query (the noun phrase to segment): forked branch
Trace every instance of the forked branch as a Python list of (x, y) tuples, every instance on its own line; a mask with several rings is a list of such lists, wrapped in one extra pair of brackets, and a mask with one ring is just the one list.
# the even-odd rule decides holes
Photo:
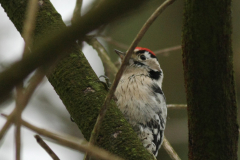
[[(35, 126), (23, 120), (21, 120), (21, 124), (27, 128), (41, 135), (49, 138), (53, 140), (57, 143), (64, 146), (77, 150), (82, 152), (86, 152), (90, 154), (92, 156), (99, 159), (108, 160), (124, 160), (121, 158), (117, 157), (117, 156), (112, 154), (107, 151), (96, 146), (90, 144), (84, 140), (73, 137), (69, 135), (66, 135), (54, 133), (49, 131)], [(2, 114), (2, 116), (8, 118), (8, 115), (4, 114)]]

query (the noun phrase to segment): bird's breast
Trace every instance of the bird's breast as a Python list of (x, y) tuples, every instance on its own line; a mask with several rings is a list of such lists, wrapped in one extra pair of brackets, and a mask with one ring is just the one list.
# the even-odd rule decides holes
[(140, 75), (123, 75), (121, 79), (115, 92), (115, 95), (117, 99), (117, 104), (119, 108), (129, 122), (132, 126), (136, 125), (136, 122), (145, 123), (152, 119), (153, 116), (157, 113), (162, 112), (166, 112), (166, 103), (163, 95), (160, 94), (155, 92), (152, 86), (153, 86), (153, 81), (149, 76), (142, 74), (138, 74)]

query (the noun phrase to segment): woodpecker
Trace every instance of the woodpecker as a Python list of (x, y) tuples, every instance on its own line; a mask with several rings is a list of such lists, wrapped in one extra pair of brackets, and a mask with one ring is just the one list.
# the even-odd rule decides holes
[[(136, 47), (121, 78), (119, 83), (115, 92), (115, 96), (117, 99), (117, 105), (123, 114), (126, 119), (131, 125), (146, 149), (155, 156), (157, 156), (160, 147), (163, 141), (165, 127), (166, 125), (167, 110), (166, 103), (166, 99), (162, 90), (163, 73), (159, 63), (155, 54), (149, 49), (140, 47)], [(116, 50), (115, 51), (120, 57), (122, 61), (126, 53)]]

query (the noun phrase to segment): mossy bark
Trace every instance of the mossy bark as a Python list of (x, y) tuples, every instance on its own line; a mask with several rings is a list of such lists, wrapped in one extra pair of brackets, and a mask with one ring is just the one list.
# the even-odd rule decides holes
[[(73, 118), (87, 140), (89, 140), (90, 136), (100, 109), (104, 101), (107, 92), (103, 84), (97, 80), (98, 78), (92, 69), (85, 57), (76, 44), (73, 44), (73, 47), (68, 52), (70, 53), (59, 61), (48, 75), (48, 79), (65, 105), (70, 114)], [(98, 138), (97, 145), (126, 159), (148, 160), (153, 159), (152, 155), (146, 151), (138, 139), (136, 134), (131, 127), (126, 121), (121, 113), (118, 109), (114, 101), (111, 101), (111, 106), (106, 115), (101, 127), (101, 131)], [(45, 0), (42, 5), (39, 5), (39, 11), (37, 16), (36, 27), (34, 34), (34, 44), (43, 39), (49, 37), (45, 35), (52, 35), (53, 32), (58, 31), (66, 27), (60, 16), (49, 1)], [(1, 5), (19, 32), (22, 33), (23, 23), (28, 0), (15, 1), (17, 0), (0, 0)]]
[(237, 160), (237, 144), (238, 138), (237, 111), (236, 98), (234, 84), (233, 59), (231, 44), (231, 35), (232, 31), (231, 20), (231, 0), (185, 0), (184, 14), (183, 35), (182, 48), (183, 46), (183, 63), (185, 82), (185, 86), (187, 94), (188, 116), (189, 138), (189, 159), (194, 160)]

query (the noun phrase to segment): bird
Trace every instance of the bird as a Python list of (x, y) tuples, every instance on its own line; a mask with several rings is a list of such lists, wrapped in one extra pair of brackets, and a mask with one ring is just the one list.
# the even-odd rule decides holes
[[(147, 48), (137, 47), (134, 50), (124, 71), (114, 94), (117, 100), (116, 101), (118, 107), (123, 114), (125, 118), (131, 125), (134, 130), (137, 134), (143, 145), (146, 149), (156, 157), (159, 149), (162, 144), (164, 136), (164, 132), (166, 125), (167, 110), (166, 103), (166, 99), (162, 89), (163, 76), (163, 72), (157, 59), (156, 54)], [(119, 56), (122, 61), (127, 53), (118, 50), (114, 50)]]

